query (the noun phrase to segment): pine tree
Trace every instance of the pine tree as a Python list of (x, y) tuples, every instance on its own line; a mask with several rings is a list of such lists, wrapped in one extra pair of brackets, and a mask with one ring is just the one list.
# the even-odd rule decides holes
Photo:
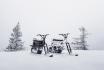
[(88, 50), (88, 49), (87, 45), (88, 47), (86, 39), (88, 34), (85, 28), (83, 27), (82, 27), (80, 28), (79, 29), (81, 33), (80, 37), (78, 38), (74, 38), (75, 40), (76, 41), (72, 44), (78, 45), (74, 48), (78, 49), (83, 50)]
[(23, 43), (21, 39), (22, 35), (22, 32), (20, 30), (20, 26), (19, 21), (18, 23), (13, 29), (13, 33), (11, 33), (11, 38), (10, 38), (8, 47), (6, 49), (10, 50), (8, 51), (13, 51), (22, 50), (23, 48)]

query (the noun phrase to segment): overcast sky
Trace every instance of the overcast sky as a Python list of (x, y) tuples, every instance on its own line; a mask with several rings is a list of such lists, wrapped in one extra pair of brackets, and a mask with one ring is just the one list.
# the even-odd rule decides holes
[(82, 26), (84, 26), (87, 30), (89, 34), (87, 41), (88, 41), (89, 47), (91, 49), (104, 49), (104, 0), (0, 0), (0, 48), (8, 46), (8, 41), (13, 28), (17, 23), (19, 21), (21, 26), (21, 30), (23, 33), (23, 39), (25, 42), (25, 44), (30, 45), (33, 38), (36, 34), (41, 33), (47, 33), (56, 35), (59, 33), (64, 33), (69, 32), (70, 34), (70, 38), (77, 37), (78, 37), (79, 33), (78, 28)]

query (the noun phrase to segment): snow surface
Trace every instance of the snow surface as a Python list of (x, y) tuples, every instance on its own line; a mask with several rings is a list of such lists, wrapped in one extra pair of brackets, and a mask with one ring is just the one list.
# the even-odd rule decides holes
[(73, 51), (73, 55), (74, 54), (76, 53), (80, 55), (78, 56), (68, 55), (68, 53), (66, 52), (61, 53), (63, 54), (53, 54), (53, 57), (49, 57), (49, 55), (43, 55), (45, 54), (40, 55), (36, 54), (30, 54), (32, 53), (28, 50), (24, 50), (26, 51), (10, 52), (0, 52), (0, 70), (104, 70), (104, 51), (80, 51), (82, 50)]

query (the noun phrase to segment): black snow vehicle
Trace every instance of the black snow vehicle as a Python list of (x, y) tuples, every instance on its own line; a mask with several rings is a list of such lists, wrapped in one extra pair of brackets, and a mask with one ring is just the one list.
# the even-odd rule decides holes
[(48, 49), (47, 45), (45, 41), (46, 37), (48, 34), (44, 35), (39, 34), (36, 36), (39, 36), (43, 39), (41, 40), (34, 39), (33, 41), (33, 45), (31, 45), (31, 52), (34, 53), (41, 54), (44, 49), (45, 55), (47, 53)]

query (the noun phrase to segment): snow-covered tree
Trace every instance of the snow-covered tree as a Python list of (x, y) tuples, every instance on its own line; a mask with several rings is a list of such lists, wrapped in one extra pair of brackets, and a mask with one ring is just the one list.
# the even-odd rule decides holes
[(85, 28), (83, 27), (79, 28), (79, 29), (81, 33), (79, 38), (74, 38), (75, 42), (71, 43), (77, 46), (73, 47), (76, 49), (83, 50), (88, 50), (88, 49), (87, 45), (88, 47), (86, 39), (88, 34)]
[(13, 33), (11, 33), (11, 38), (10, 38), (8, 47), (6, 49), (10, 51), (15, 51), (24, 49), (23, 48), (23, 43), (21, 39), (22, 35), (22, 32), (20, 30), (20, 26), (19, 21), (18, 23), (13, 29)]

